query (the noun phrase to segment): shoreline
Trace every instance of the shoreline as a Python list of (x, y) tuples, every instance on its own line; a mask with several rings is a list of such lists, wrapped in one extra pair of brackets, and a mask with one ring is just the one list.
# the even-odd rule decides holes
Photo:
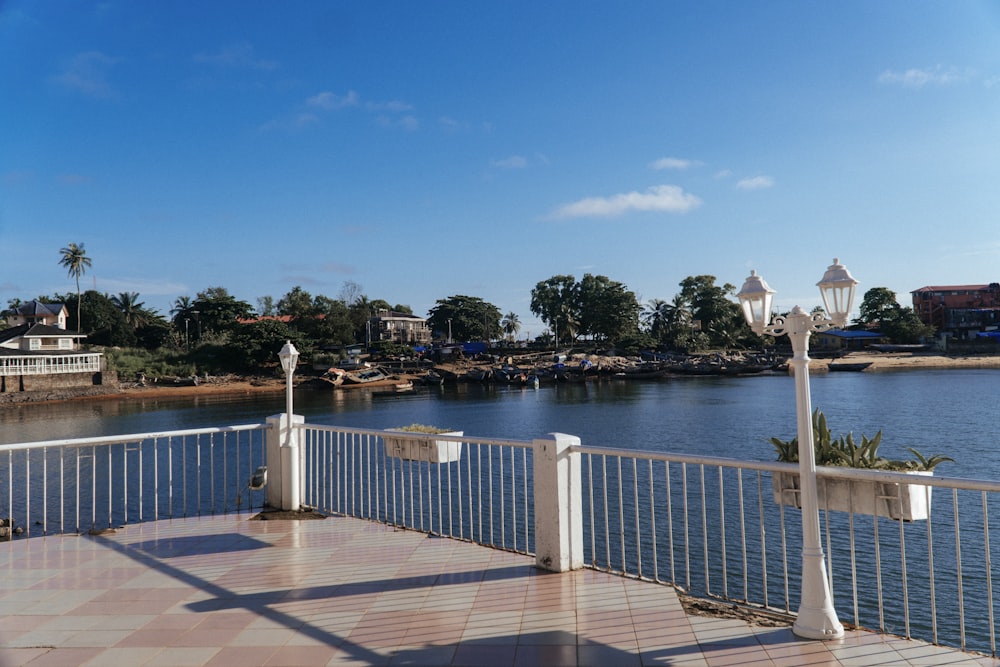
[(1000, 369), (1000, 355), (976, 355), (950, 356), (942, 354), (902, 352), (877, 352), (853, 351), (836, 358), (810, 359), (810, 370), (828, 372), (830, 364), (871, 364), (861, 372), (878, 372), (908, 370), (949, 369), (957, 370), (966, 369)]
[[(170, 398), (188, 398), (201, 396), (275, 394), (285, 392), (286, 384), (284, 378), (241, 378), (205, 382), (195, 386), (179, 386), (175, 387), (149, 386), (143, 387), (131, 386), (100, 393), (89, 392), (75, 396), (49, 396), (5, 401), (0, 394), (0, 409), (6, 406), (31, 405), (67, 401), (102, 400), (140, 400)], [(869, 364), (865, 369), (854, 372), (872, 373), (914, 370), (929, 370), (1000, 369), (1000, 355), (949, 356), (940, 354), (916, 353), (890, 353), (853, 351), (836, 358), (810, 358), (810, 373), (827, 373), (831, 364)], [(312, 382), (314, 378), (300, 375), (295, 383), (296, 389)]]

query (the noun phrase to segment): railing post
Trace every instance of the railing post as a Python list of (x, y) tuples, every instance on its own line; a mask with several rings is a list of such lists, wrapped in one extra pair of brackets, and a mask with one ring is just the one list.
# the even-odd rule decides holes
[(302, 500), (302, 492), (301, 475), (302, 465), (299, 442), (301, 430), (293, 427), (304, 424), (305, 418), (301, 415), (292, 415), (292, 428), (289, 433), (285, 413), (267, 417), (268, 429), (265, 440), (268, 477), (266, 496), (268, 506), (273, 509), (299, 511)]
[(581, 456), (571, 448), (580, 446), (580, 437), (553, 432), (548, 439), (537, 439), (533, 440), (535, 529), (536, 567), (561, 572), (582, 568), (584, 563), (583, 550), (583, 516), (581, 470)]

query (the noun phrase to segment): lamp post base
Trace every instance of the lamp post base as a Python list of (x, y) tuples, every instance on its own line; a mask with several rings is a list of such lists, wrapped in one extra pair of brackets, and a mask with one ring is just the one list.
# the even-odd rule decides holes
[(804, 639), (823, 640), (833, 640), (843, 638), (845, 633), (843, 627), (837, 619), (835, 611), (819, 609), (800, 609), (797, 619), (793, 625), (792, 630), (795, 635)]

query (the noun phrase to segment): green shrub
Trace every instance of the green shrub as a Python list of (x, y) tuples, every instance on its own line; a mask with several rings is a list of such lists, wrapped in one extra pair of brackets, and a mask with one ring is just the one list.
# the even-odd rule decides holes
[[(950, 457), (939, 455), (925, 457), (913, 447), (906, 448), (914, 455), (915, 459), (905, 460), (888, 459), (877, 455), (882, 438), (882, 431), (877, 432), (871, 439), (862, 434), (860, 443), (856, 442), (852, 433), (834, 438), (823, 413), (817, 409), (812, 414), (815, 461), (817, 465), (900, 471), (916, 470), (921, 471), (931, 471), (942, 462), (954, 460)], [(776, 449), (778, 462), (798, 462), (798, 437), (786, 441), (773, 437), (769, 440)]]
[(411, 424), (411, 425), (394, 429), (400, 431), (433, 434), (441, 434), (450, 432), (452, 429), (448, 429), (425, 425), (419, 424)]

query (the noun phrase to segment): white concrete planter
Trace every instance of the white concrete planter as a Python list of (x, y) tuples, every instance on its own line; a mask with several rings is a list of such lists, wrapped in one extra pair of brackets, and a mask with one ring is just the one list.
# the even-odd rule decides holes
[[(817, 490), (820, 509), (878, 516), (907, 521), (926, 520), (929, 514), (932, 487), (916, 484), (887, 483), (862, 480), (848, 480), (817, 477)], [(778, 473), (772, 475), (773, 496), (776, 503), (801, 509), (799, 482), (799, 473)], [(906, 471), (905, 474), (924, 475), (933, 475), (932, 471)]]
[[(413, 437), (416, 433), (391, 429), (387, 429), (387, 434), (383, 436), (387, 456), (407, 460), (424, 461), (434, 463), (446, 463), (461, 460), (461, 442)], [(438, 434), (443, 435), (461, 437), (464, 431), (455, 431)]]

